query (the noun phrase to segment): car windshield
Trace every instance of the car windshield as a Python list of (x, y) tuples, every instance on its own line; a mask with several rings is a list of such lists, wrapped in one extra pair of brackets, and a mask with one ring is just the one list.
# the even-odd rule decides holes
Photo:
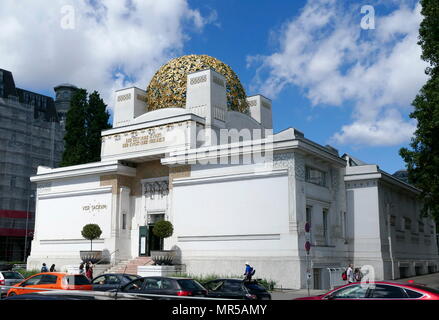
[(266, 289), (262, 286), (258, 284), (254, 283), (246, 283), (245, 286), (252, 292), (266, 292)]
[(205, 290), (197, 281), (188, 279), (179, 279), (177, 281), (183, 290)]
[(16, 272), (11, 272), (7, 271), (9, 272), (2, 272), (3, 277), (6, 279), (24, 279), (24, 278), (20, 273)]
[(90, 283), (90, 282), (85, 276), (81, 275), (69, 275), (65, 277), (66, 281), (69, 285), (89, 285)]

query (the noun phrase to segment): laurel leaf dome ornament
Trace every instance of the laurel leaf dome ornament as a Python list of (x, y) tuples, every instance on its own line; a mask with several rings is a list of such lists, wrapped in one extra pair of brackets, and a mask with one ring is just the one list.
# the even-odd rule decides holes
[(217, 59), (207, 55), (186, 55), (171, 60), (160, 68), (155, 74), (151, 80), (146, 90), (146, 99), (148, 111), (170, 107), (179, 107), (184, 108), (186, 104), (186, 91), (187, 75), (190, 73), (210, 68), (223, 75), (226, 79), (227, 84), (226, 88), (228, 109), (245, 113), (248, 113), (249, 107), (246, 98), (246, 93), (238, 77), (231, 67)]

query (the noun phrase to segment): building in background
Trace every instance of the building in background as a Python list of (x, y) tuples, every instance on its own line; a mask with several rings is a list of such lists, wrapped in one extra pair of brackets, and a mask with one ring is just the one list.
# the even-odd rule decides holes
[(30, 250), (30, 242), (33, 238), (35, 203), (34, 198), (35, 191), (28, 178), (36, 173), (36, 168), (40, 165), (47, 165), (53, 167), (57, 167), (61, 160), (63, 148), (64, 125), (63, 120), (68, 109), (72, 93), (76, 90), (75, 86), (65, 84), (55, 87), (57, 99), (16, 87), (12, 73), (6, 70), (0, 69), (0, 261), (22, 261)]

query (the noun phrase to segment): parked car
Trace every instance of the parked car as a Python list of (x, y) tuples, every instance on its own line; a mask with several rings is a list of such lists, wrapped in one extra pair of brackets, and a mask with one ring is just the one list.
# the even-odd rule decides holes
[(70, 274), (58, 272), (43, 272), (32, 276), (17, 284), (12, 287), (8, 292), (8, 297), (15, 295), (18, 295), (32, 293), (45, 290), (34, 290), (39, 288), (44, 289), (50, 289), (73, 290), (92, 290), (92, 286), (90, 282), (84, 275)]
[(208, 291), (207, 297), (231, 299), (259, 300), (271, 300), (271, 294), (262, 286), (255, 281), (244, 281), (241, 279), (216, 279), (203, 284)]
[[(122, 287), (120, 291), (124, 293), (156, 294), (157, 295), (184, 296), (201, 297), (205, 297), (208, 291), (200, 284), (196, 280), (184, 278), (158, 277), (144, 277), (135, 280)], [(158, 297), (157, 299), (167, 299), (162, 297), (163, 298)]]
[[(18, 272), (14, 271), (0, 271), (0, 286), (8, 286), (12, 286), (23, 281), (24, 277)], [(3, 287), (0, 289), (0, 293), (2, 296), (7, 294), (9, 288), (3, 288)]]
[(439, 300), (439, 290), (422, 285), (413, 283), (394, 282), (382, 281), (377, 281), (373, 284), (366, 285), (363, 283), (357, 282), (342, 286), (330, 291), (325, 294), (317, 296), (298, 298), (294, 300)]
[(118, 289), (124, 285), (132, 281), (141, 277), (137, 275), (128, 274), (124, 274), (118, 273), (120, 274), (107, 274), (101, 275), (93, 279), (91, 282), (94, 291), (107, 291), (113, 289)]

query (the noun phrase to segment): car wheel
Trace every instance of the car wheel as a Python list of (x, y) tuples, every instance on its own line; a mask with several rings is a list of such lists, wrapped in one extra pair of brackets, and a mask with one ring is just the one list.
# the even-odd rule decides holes
[(17, 295), (15, 294), (17, 293), (12, 292), (7, 296), (10, 297)]

